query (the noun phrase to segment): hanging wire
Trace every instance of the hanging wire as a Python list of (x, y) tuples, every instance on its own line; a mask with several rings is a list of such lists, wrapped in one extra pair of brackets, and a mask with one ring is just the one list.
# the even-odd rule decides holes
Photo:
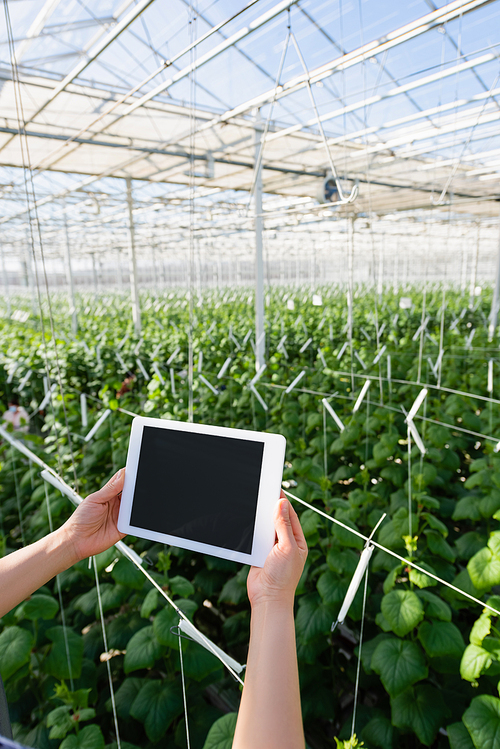
[(190, 740), (189, 727), (187, 705), (187, 701), (185, 681), (184, 666), (183, 662), (182, 641), (182, 637), (180, 628), (178, 628), (179, 651), (181, 674), (182, 688), (183, 696), (184, 716), (186, 731), (187, 749), (190, 749)]
[(355, 730), (357, 711), (359, 688), (360, 673), (362, 652), (362, 648), (364, 632), (365, 617), (368, 583), (368, 565), (365, 572), (363, 601), (359, 644), (358, 651), (358, 660), (357, 664), (354, 697), (354, 701), (351, 731), (351, 739), (355, 734)]
[(106, 664), (111, 700), (117, 745), (118, 749), (121, 749), (121, 742), (118, 721), (115, 697), (109, 654), (104, 615), (100, 587), (96, 557), (93, 555), (92, 560), (94, 569), (96, 585), (99, 613), (102, 632), (103, 637), (104, 651), (107, 655), (106, 660)]

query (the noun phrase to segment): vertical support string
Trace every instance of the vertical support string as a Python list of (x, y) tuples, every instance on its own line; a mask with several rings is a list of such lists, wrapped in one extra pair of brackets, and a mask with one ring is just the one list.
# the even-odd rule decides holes
[(190, 740), (189, 727), (187, 707), (187, 700), (185, 682), (185, 678), (183, 661), (182, 646), (182, 638), (179, 627), (178, 631), (179, 645), (179, 651), (181, 672), (181, 676), (183, 696), (184, 715), (186, 731), (187, 749), (190, 749)]
[(367, 597), (368, 575), (368, 566), (365, 573), (364, 589), (360, 635), (358, 654), (358, 660), (357, 664), (354, 697), (353, 715), (352, 719), (351, 734), (351, 739), (355, 733), (355, 729), (357, 709), (359, 688), (359, 687), (362, 647), (364, 631), (365, 615)]
[[(111, 671), (110, 660), (109, 655), (106, 659), (106, 665), (111, 699), (112, 709), (116, 735), (117, 748), (121, 749), (121, 745), (116, 706), (115, 697)], [(104, 650), (107, 655), (108, 653), (108, 647), (102, 602), (98, 573), (98, 570), (95, 556), (93, 556), (92, 560), (94, 568), (99, 612), (103, 638)]]

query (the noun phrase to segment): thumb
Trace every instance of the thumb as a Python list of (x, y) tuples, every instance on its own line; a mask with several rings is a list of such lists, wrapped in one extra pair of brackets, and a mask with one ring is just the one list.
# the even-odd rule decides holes
[(105, 485), (104, 487), (90, 495), (94, 501), (104, 503), (112, 499), (122, 491), (124, 483), (125, 473), (125, 468), (121, 468)]
[(295, 540), (290, 515), (290, 505), (288, 499), (281, 499), (278, 503), (275, 519), (275, 527), (278, 539), (278, 544), (281, 546), (290, 546), (295, 544)]

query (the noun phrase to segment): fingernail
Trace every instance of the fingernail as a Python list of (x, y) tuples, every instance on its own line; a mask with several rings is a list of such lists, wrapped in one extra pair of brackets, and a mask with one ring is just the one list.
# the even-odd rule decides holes
[(283, 519), (288, 520), (289, 515), (288, 504), (288, 500), (283, 500), (281, 503), (280, 511)]

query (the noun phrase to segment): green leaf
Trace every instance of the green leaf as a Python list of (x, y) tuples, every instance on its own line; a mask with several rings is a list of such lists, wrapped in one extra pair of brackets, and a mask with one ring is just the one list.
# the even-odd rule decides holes
[(416, 591), (416, 595), (425, 602), (425, 615), (431, 619), (436, 619), (447, 622), (451, 621), (452, 615), (449, 605), (436, 595), (425, 590), (420, 591)]
[(491, 533), (489, 539), (487, 543), (488, 548), (489, 548), (495, 556), (500, 556), (500, 531), (496, 531)]
[(369, 746), (377, 747), (377, 749), (390, 749), (393, 745), (393, 740), (394, 730), (390, 721), (384, 715), (378, 715), (371, 719), (361, 731), (361, 737), (364, 742), (368, 742)]
[(157, 680), (150, 680), (145, 683), (135, 699), (130, 709), (130, 715), (143, 723), (148, 737), (153, 742), (157, 742), (163, 737), (171, 723), (183, 710), (182, 698), (177, 683)]
[(476, 531), (471, 531), (460, 536), (455, 543), (458, 555), (462, 559), (466, 559), (468, 560), (486, 545), (486, 540), (485, 536)]
[(185, 674), (188, 678), (192, 678), (197, 681), (201, 681), (210, 674), (221, 669), (222, 665), (219, 659), (213, 654), (197, 643), (183, 641), (183, 661)]
[(435, 530), (440, 532), (445, 539), (448, 535), (448, 529), (446, 525), (440, 520), (433, 515), (429, 513), (422, 513), (422, 517), (428, 522), (430, 527)]
[(489, 695), (481, 695), (473, 699), (470, 706), (465, 712), (462, 719), (472, 739), (474, 745), (476, 749), (498, 749), (500, 745), (500, 699)]
[(232, 749), (233, 742), (237, 719), (237, 713), (228, 713), (220, 718), (213, 724), (208, 733), (203, 749)]
[(32, 634), (26, 630), (16, 626), (12, 626), (5, 629), (0, 635), (0, 671), (2, 678), (6, 680), (22, 666), (29, 661), (31, 650), (34, 643)]
[(453, 521), (454, 520), (470, 519), (476, 521), (481, 520), (481, 514), (479, 504), (479, 497), (472, 495), (467, 495), (458, 501), (452, 516)]
[(69, 705), (65, 705), (52, 710), (47, 716), (47, 727), (51, 728), (49, 735), (49, 739), (62, 739), (66, 736), (68, 732), (74, 730), (74, 722), (71, 718), (70, 713), (71, 709)]
[(78, 734), (67, 736), (60, 745), (59, 749), (104, 749), (105, 743), (101, 729), (97, 725), (93, 724), (79, 730)]
[(314, 593), (302, 596), (299, 600), (299, 606), (296, 618), (296, 629), (298, 637), (305, 645), (316, 637), (323, 635), (326, 636), (330, 631), (334, 616), (331, 608), (322, 602), (317, 594)]
[(474, 644), (470, 644), (466, 648), (463, 654), (460, 666), (460, 674), (463, 679), (468, 681), (475, 682), (479, 677), (492, 663), (492, 656), (488, 651)]
[(410, 687), (402, 693), (391, 699), (392, 722), (397, 728), (413, 730), (420, 742), (426, 746), (430, 746), (435, 739), (439, 728), (442, 724), (447, 712), (441, 692), (437, 689), (429, 685), (419, 685)]
[(455, 562), (455, 555), (451, 547), (439, 531), (426, 529), (424, 532), (426, 536), (428, 545), (431, 552), (436, 555), (441, 557), (450, 562)]
[(461, 658), (465, 648), (465, 644), (460, 631), (455, 625), (450, 622), (430, 622), (424, 621), (419, 628), (418, 637), (428, 655), (432, 658), (448, 656), (455, 658)]
[(49, 620), (55, 617), (59, 610), (59, 604), (56, 599), (50, 596), (41, 594), (36, 594), (21, 604), (16, 611), (16, 619), (28, 619), (33, 621), (39, 619)]
[(173, 593), (176, 595), (186, 598), (194, 594), (195, 589), (191, 582), (184, 577), (178, 575), (174, 577), (169, 579), (169, 585)]
[[(371, 660), (376, 649), (380, 643), (387, 639), (391, 639), (391, 635), (384, 633), (380, 633), (374, 637), (374, 638), (363, 643), (361, 653), (361, 659), (364, 670), (368, 674), (372, 674), (371, 664)], [(358, 654), (358, 650), (354, 651)]]
[(158, 592), (155, 588), (151, 588), (153, 589), (149, 590), (142, 604), (140, 612), (141, 617), (145, 618), (149, 618), (152, 612), (157, 608), (158, 604)]
[(412, 591), (394, 590), (383, 597), (381, 605), (381, 610), (384, 617), (390, 625), (393, 632), (400, 637), (402, 637), (410, 632), (424, 617), (423, 606), (419, 598)]
[(475, 749), (470, 735), (462, 721), (449, 725), (447, 728), (448, 737), (451, 749)]
[(124, 670), (126, 674), (138, 669), (151, 668), (163, 652), (163, 647), (156, 638), (153, 626), (146, 626), (133, 635), (128, 644), (124, 661)]
[(83, 637), (79, 635), (72, 629), (68, 627), (58, 626), (48, 629), (46, 635), (53, 644), (48, 655), (43, 664), (43, 670), (58, 679), (79, 678), (82, 667), (84, 642)]
[(319, 515), (315, 512), (311, 510), (306, 510), (301, 514), (300, 521), (304, 534), (306, 538), (311, 536), (315, 534), (320, 523), (320, 519)]
[(473, 626), (470, 635), (470, 643), (480, 647), (485, 637), (490, 634), (491, 628), (491, 618), (492, 612), (484, 611), (476, 621)]
[(120, 718), (127, 720), (130, 716), (130, 712), (132, 704), (147, 680), (139, 677), (129, 677), (124, 679), (124, 680), (115, 694), (115, 701), (117, 712)]
[(500, 559), (494, 555), (489, 548), (485, 547), (474, 555), (470, 560), (467, 566), (467, 570), (474, 586), (479, 589), (488, 589), (500, 583)]
[(113, 578), (118, 585), (122, 585), (129, 588), (140, 589), (143, 587), (146, 578), (129, 559), (122, 557), (118, 561), (114, 566), (111, 574)]
[(417, 681), (427, 678), (428, 672), (424, 655), (421, 649), (415, 643), (393, 638), (381, 641), (374, 652), (371, 661), (371, 668), (380, 675), (384, 687), (391, 697), (395, 696)]
[[(436, 586), (437, 582), (434, 578), (412, 567), (409, 568), (408, 577), (410, 582), (417, 586), (418, 588), (423, 589), (429, 587)], [(424, 562), (420, 561), (419, 565), (422, 569), (426, 569), (430, 572), (435, 573), (434, 569)]]
[[(171, 628), (177, 626), (179, 622), (179, 615), (171, 606), (167, 606), (159, 612), (154, 621), (153, 626), (156, 637), (158, 642), (171, 648), (178, 650), (178, 639), (177, 635), (171, 633)], [(178, 599), (175, 602), (179, 609), (192, 621), (194, 614), (198, 607), (194, 601), (187, 599)]]

